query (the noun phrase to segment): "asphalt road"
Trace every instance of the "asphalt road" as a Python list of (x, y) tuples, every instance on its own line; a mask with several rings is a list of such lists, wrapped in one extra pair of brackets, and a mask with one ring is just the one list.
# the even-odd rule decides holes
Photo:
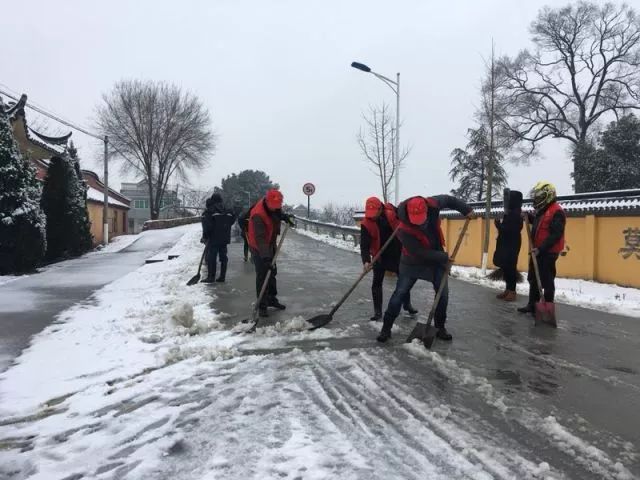
[[(555, 330), (545, 326), (535, 326), (531, 317), (516, 313), (514, 308), (527, 300), (521, 297), (516, 304), (506, 304), (495, 299), (495, 290), (451, 279), (448, 328), (455, 337), (452, 343), (437, 342), (431, 350), (439, 356), (425, 360), (402, 346), (416, 320), (400, 315), (391, 343), (381, 346), (374, 341), (381, 323), (371, 322), (370, 278), (366, 278), (336, 315), (328, 329), (356, 327), (350, 337), (289, 346), (313, 351), (327, 349), (353, 351), (350, 362), (361, 367), (379, 387), (379, 392), (349, 392), (349, 382), (359, 383), (338, 373), (331, 365), (324, 367), (325, 383), (335, 383), (347, 396), (339, 401), (359, 403), (368, 396), (373, 404), (395, 394), (417, 399), (432, 397), (456, 411), (463, 411), (474, 417), (475, 428), (485, 428), (551, 465), (569, 478), (614, 478), (615, 466), (593, 466), (600, 461), (585, 445), (594, 446), (622, 463), (636, 475), (640, 475), (640, 427), (638, 412), (640, 404), (640, 320), (566, 305), (557, 305), (559, 328)], [(279, 299), (288, 306), (286, 311), (273, 314), (263, 325), (294, 316), (310, 317), (315, 313), (329, 312), (331, 303), (338, 300), (358, 275), (361, 267), (358, 256), (294, 233), (285, 243), (279, 263)], [(231, 245), (228, 284), (214, 286), (217, 298), (211, 306), (225, 312), (240, 312), (229, 318), (232, 324), (248, 313), (254, 293), (252, 265), (241, 262), (240, 245)], [(424, 315), (434, 295), (430, 284), (419, 282), (413, 290), (413, 304)], [(376, 376), (376, 366), (393, 366), (394, 377)], [(385, 303), (389, 298), (395, 278), (385, 280)]]
[(117, 253), (91, 253), (80, 258), (62, 262), (47, 267), (40, 273), (34, 274), (0, 285), (0, 373), (6, 370), (12, 362), (29, 343), (30, 338), (55, 321), (56, 315), (79, 302), (87, 301), (96, 290), (136, 269), (157, 252), (171, 247), (184, 232), (181, 228), (145, 232), (133, 243)]

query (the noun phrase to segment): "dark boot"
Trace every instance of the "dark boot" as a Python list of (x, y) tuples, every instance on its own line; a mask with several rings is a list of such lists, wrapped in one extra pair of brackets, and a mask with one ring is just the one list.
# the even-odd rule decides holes
[(518, 312), (521, 313), (528, 313), (533, 314), (535, 313), (535, 309), (534, 305), (530, 304), (528, 304), (524, 306), (517, 309)]
[(389, 317), (385, 314), (382, 328), (377, 338), (377, 341), (383, 343), (387, 342), (391, 337), (391, 333), (394, 320)]
[(201, 283), (214, 283), (215, 279), (213, 277), (207, 276), (205, 279), (201, 280)]
[(268, 299), (268, 301), (267, 305), (271, 307), (275, 308), (279, 310), (285, 310), (286, 306), (280, 303), (278, 299), (276, 297), (272, 297)]
[(417, 310), (410, 304), (408, 304), (403, 307), (405, 311), (406, 312), (410, 315), (414, 315), (418, 314), (418, 310)]
[(221, 264), (221, 269), (219, 277), (216, 280), (216, 282), (220, 283), (224, 283), (225, 282), (227, 266), (226, 264)]
[(382, 316), (381, 312), (375, 312), (373, 316), (370, 317), (370, 321), (379, 321), (382, 317)]
[(438, 339), (446, 341), (451, 341), (452, 339), (452, 335), (447, 331), (445, 327), (442, 327), (437, 329), (436, 336)]

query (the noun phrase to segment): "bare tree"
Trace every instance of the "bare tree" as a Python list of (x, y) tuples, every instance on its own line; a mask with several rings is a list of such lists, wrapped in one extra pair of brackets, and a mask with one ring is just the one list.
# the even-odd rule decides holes
[(180, 87), (162, 82), (127, 80), (116, 83), (111, 93), (103, 95), (103, 103), (97, 109), (97, 124), (102, 133), (108, 136), (110, 144), (123, 161), (122, 165), (124, 172), (132, 172), (143, 177), (148, 184), (151, 219), (158, 219), (161, 202), (169, 180), (176, 177), (185, 181), (189, 171), (200, 170), (207, 165), (216, 145), (216, 138), (211, 129), (211, 123), (208, 111), (199, 99), (190, 93), (182, 91)]
[[(499, 62), (507, 81), (503, 87), (510, 107), (508, 125), (520, 138), (528, 143), (531, 152), (535, 151), (537, 144), (545, 138), (563, 138), (575, 146), (588, 141), (590, 132), (603, 116), (612, 115), (616, 117), (627, 109), (640, 109), (640, 22), (634, 10), (627, 5), (601, 4), (581, 2), (561, 8), (555, 9), (546, 7), (540, 11), (530, 30), (536, 49), (533, 53), (524, 49), (514, 59), (504, 58)], [(576, 178), (576, 191), (579, 183)]]
[(383, 202), (388, 202), (393, 191), (391, 184), (398, 170), (409, 153), (409, 149), (401, 149), (397, 163), (395, 157), (396, 153), (396, 127), (387, 105), (383, 102), (382, 107), (370, 107), (368, 114), (363, 114), (365, 125), (357, 135), (357, 140), (365, 160), (371, 164), (373, 173), (379, 178)]
[(180, 187), (178, 194), (182, 204), (182, 209), (185, 214), (198, 215), (206, 208), (206, 202), (214, 192), (214, 189), (204, 190), (195, 189), (188, 187)]

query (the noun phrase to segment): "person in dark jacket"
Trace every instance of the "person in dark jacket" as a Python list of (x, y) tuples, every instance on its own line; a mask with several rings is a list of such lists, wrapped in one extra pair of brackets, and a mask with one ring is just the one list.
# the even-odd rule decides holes
[(516, 285), (518, 277), (517, 265), (521, 244), (521, 233), (523, 226), (523, 221), (521, 213), (523, 196), (521, 192), (505, 189), (504, 212), (502, 220), (496, 218), (495, 225), (498, 231), (496, 243), (496, 249), (493, 258), (494, 265), (502, 270), (506, 286), (505, 291), (497, 295), (497, 298), (506, 301), (511, 302), (516, 300)]
[[(444, 250), (444, 235), (441, 228), (439, 215), (441, 209), (453, 209), (470, 218), (475, 217), (472, 209), (465, 202), (449, 195), (440, 195), (426, 198), (419, 196), (410, 198), (398, 205), (399, 233), (402, 249), (397, 285), (385, 312), (381, 332), (377, 338), (378, 342), (385, 342), (390, 338), (393, 324), (400, 311), (403, 300), (419, 278), (431, 282), (435, 290), (439, 289), (446, 270), (449, 266), (449, 256)], [(445, 328), (448, 300), (448, 287), (445, 286), (435, 311), (434, 323), (437, 330), (436, 337), (449, 341), (453, 338)]]
[(267, 289), (259, 305), (259, 316), (268, 317), (267, 307), (272, 307), (283, 311), (286, 307), (277, 298), (277, 284), (276, 280), (277, 272), (276, 265), (272, 263), (277, 246), (276, 242), (280, 232), (280, 225), (282, 221), (292, 224), (291, 217), (282, 211), (283, 199), (282, 193), (274, 188), (266, 193), (265, 197), (258, 201), (251, 209), (248, 224), (247, 237), (256, 273), (256, 296), (258, 297), (263, 284), (269, 270), (272, 272), (267, 285)]
[[(531, 192), (535, 215), (527, 214), (532, 225), (533, 255), (537, 259), (545, 301), (554, 303), (556, 268), (556, 262), (565, 245), (565, 233), (566, 219), (565, 212), (556, 200), (557, 196), (555, 187), (549, 182), (541, 181), (534, 186)], [(530, 257), (528, 274), (529, 290), (529, 299), (527, 305), (517, 309), (520, 313), (535, 313), (535, 305), (540, 299), (540, 295), (531, 258)]]
[[(391, 203), (384, 204), (376, 197), (371, 197), (366, 200), (365, 207), (365, 217), (361, 224), (361, 234), (360, 249), (362, 261), (365, 271), (370, 268), (372, 259), (387, 241), (395, 229), (398, 223), (395, 207)], [(382, 254), (380, 258), (373, 266), (372, 297), (374, 309), (374, 314), (369, 320), (376, 321), (382, 319), (383, 289), (383, 282), (386, 271), (398, 274), (401, 249), (401, 245), (399, 240), (396, 236)], [(413, 315), (418, 313), (411, 304), (409, 292), (403, 303), (404, 310)]]
[(240, 229), (243, 240), (243, 254), (244, 262), (248, 261), (249, 248), (248, 237), (247, 239), (248, 231), (248, 226), (251, 209), (253, 208), (253, 204), (247, 211), (241, 214), (238, 218), (238, 225)]
[[(207, 200), (206, 206), (207, 206), (202, 218), (203, 232), (203, 238), (207, 245), (207, 258), (208, 276), (201, 282), (205, 283), (220, 282), (225, 282), (228, 263), (227, 247), (230, 242), (231, 236), (231, 228), (236, 219), (233, 213), (226, 209), (220, 194), (214, 193), (211, 198)], [(220, 275), (216, 279), (217, 262), (219, 258), (220, 264)]]

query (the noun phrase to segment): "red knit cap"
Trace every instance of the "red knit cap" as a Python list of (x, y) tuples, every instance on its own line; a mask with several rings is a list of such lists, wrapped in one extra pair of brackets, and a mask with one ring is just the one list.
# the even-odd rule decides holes
[(380, 212), (383, 205), (381, 201), (376, 197), (370, 197), (366, 200), (365, 207), (365, 217), (372, 219), (376, 218)]
[(283, 196), (280, 191), (275, 189), (270, 189), (272, 190), (267, 191), (265, 198), (266, 198), (266, 204), (269, 210), (277, 210), (282, 208), (283, 202)]
[(417, 225), (421, 225), (425, 223), (427, 219), (427, 205), (425, 199), (422, 197), (414, 197), (407, 201), (407, 212), (409, 220), (412, 224)]

